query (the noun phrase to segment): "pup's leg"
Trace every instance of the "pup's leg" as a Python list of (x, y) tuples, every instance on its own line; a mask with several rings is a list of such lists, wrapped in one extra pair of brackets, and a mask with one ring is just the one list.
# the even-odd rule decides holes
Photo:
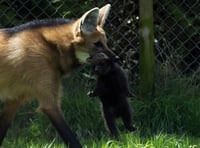
[(115, 118), (114, 114), (110, 108), (106, 106), (103, 106), (103, 112), (105, 121), (108, 128), (112, 136), (117, 137), (118, 137), (119, 133), (117, 127), (116, 128)]
[(134, 131), (137, 129), (133, 126), (131, 112), (130, 106), (127, 101), (123, 103), (122, 106), (121, 111), (121, 115), (125, 128), (130, 131)]

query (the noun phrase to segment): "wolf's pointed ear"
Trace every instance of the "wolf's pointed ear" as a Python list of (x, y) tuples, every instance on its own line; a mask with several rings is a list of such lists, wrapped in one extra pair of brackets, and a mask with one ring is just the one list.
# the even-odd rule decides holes
[(107, 4), (101, 8), (99, 14), (99, 18), (98, 25), (102, 27), (103, 27), (108, 16), (110, 11), (111, 5), (109, 4)]
[(88, 11), (81, 17), (79, 27), (80, 31), (84, 33), (90, 33), (95, 31), (98, 23), (99, 15), (99, 8), (95, 7), (97, 8), (94, 8)]

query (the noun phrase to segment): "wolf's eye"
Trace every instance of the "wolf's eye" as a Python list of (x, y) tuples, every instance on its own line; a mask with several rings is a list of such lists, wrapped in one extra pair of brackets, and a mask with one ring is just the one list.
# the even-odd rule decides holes
[(95, 46), (99, 48), (102, 48), (104, 45), (99, 41), (98, 41), (94, 43)]

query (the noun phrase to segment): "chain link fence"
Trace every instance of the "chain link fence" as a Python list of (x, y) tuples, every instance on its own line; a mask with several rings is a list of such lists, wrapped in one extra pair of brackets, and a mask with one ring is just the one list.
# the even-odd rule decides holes
[[(55, 18), (59, 17), (70, 18), (78, 18), (86, 11), (96, 6), (100, 7), (109, 2), (112, 6), (110, 14), (105, 27), (109, 41), (109, 47), (118, 55), (123, 49), (128, 51), (124, 54), (120, 56), (123, 67), (128, 70), (132, 84), (137, 84), (138, 77), (139, 39), (138, 33), (139, 29), (139, 9), (138, 0), (101, 0), (103, 1), (87, 0), (82, 1), (78, 0), (0, 0), (0, 27), (11, 27), (31, 20), (47, 18)], [(189, 75), (200, 81), (200, 10), (200, 4), (199, 0), (184, 0), (180, 1), (176, 0), (154, 0), (154, 28), (155, 36), (154, 40), (155, 46), (155, 62), (161, 67), (165, 68), (165, 73), (175, 72), (178, 76)]]

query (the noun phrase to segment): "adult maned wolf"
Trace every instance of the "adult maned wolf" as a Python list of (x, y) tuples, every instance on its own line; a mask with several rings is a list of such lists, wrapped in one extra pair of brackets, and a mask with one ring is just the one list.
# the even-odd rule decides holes
[(0, 116), (0, 145), (1, 145), (11, 122), (21, 104), (30, 99), (36, 97), (39, 103), (39, 110), (46, 114), (66, 144), (73, 148), (80, 148), (81, 145), (65, 121), (60, 108), (59, 99), (61, 86), (60, 82), (62, 77), (70, 72), (82, 63), (86, 62), (88, 56), (98, 51), (102, 51), (112, 56), (112, 52), (108, 48), (106, 44), (106, 38), (103, 26), (110, 10), (110, 3), (100, 9), (96, 7), (88, 11), (81, 17), (75, 21), (63, 19), (55, 19), (34, 21), (11, 28), (5, 28), (0, 30), (0, 100), (4, 102), (4, 107)]

